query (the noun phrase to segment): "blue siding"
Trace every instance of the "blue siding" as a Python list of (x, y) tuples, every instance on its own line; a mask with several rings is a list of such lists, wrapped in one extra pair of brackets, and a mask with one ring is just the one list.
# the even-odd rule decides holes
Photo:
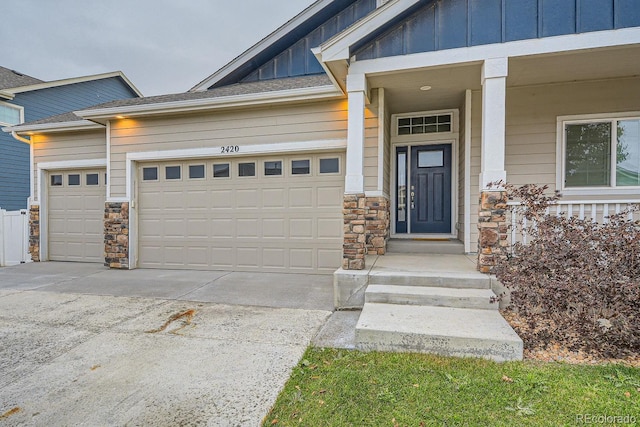
[(376, 0), (359, 0), (344, 2), (335, 2), (335, 4), (344, 3), (341, 9), (333, 12), (322, 21), (305, 30), (291, 32), (300, 35), (275, 52), (267, 51), (269, 55), (256, 59), (255, 63), (242, 68), (235, 74), (219, 82), (210, 88), (227, 85), (238, 81), (246, 82), (296, 76), (320, 74), (324, 72), (322, 67), (313, 54), (311, 50), (374, 10), (376, 6)]
[(25, 209), (27, 206), (27, 199), (30, 193), (29, 184), (29, 173), (30, 151), (28, 145), (16, 140), (9, 134), (0, 131), (0, 208), (11, 211), (14, 210)]
[(500, 22), (502, 19), (502, 0), (470, 0), (470, 37), (471, 35), (470, 45), (478, 45), (494, 43), (498, 43), (502, 41), (502, 32), (500, 26), (486, 25), (490, 22)]
[(512, 41), (537, 38), (538, 32), (538, 5), (536, 1), (526, 0), (510, 0), (505, 2), (504, 7), (505, 11), (504, 18), (504, 35), (505, 41)]
[[(7, 102), (24, 107), (24, 120), (28, 122), (118, 99), (138, 97), (118, 76), (110, 78), (42, 89), (28, 92), (18, 93), (13, 100)], [(10, 210), (27, 209), (27, 201), (30, 191), (30, 179), (29, 172), (30, 152), (28, 144), (17, 141), (9, 134), (0, 131), (0, 208)]]
[(467, 0), (449, 0), (440, 3), (436, 11), (437, 32), (438, 36), (437, 41), (437, 50), (440, 50), (467, 46), (467, 4)]
[(615, 28), (625, 28), (638, 26), (640, 21), (640, 5), (638, 0), (616, 0), (614, 6), (615, 16), (614, 20)]
[(411, 12), (410, 16), (400, 16), (352, 49), (358, 60), (464, 47), (546, 37), (640, 26), (640, 0), (433, 0), (423, 2), (421, 8)]

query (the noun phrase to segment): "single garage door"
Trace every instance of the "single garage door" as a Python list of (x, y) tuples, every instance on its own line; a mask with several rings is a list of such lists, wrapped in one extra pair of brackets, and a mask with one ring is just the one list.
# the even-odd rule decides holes
[(106, 194), (105, 189), (105, 169), (96, 169), (94, 170), (75, 170), (50, 172), (48, 176), (48, 235), (49, 259), (57, 261), (104, 262), (104, 235), (103, 220)]
[(139, 266), (144, 268), (193, 269), (248, 271), (331, 273), (340, 266), (342, 247), (343, 154), (331, 154), (203, 160), (140, 164), (138, 168)]

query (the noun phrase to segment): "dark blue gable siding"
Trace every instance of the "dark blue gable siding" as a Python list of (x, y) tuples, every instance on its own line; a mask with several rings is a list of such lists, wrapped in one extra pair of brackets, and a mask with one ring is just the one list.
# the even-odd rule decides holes
[[(7, 102), (24, 107), (24, 116), (25, 122), (32, 121), (118, 99), (138, 97), (119, 77), (110, 78), (42, 89), (28, 92), (18, 93), (13, 100)], [(30, 179), (29, 175), (30, 151), (28, 144), (17, 141), (10, 134), (0, 131), (0, 208), (8, 210), (26, 209), (30, 190)]]
[(640, 26), (640, 0), (430, 0), (422, 2), (407, 16), (400, 16), (352, 49), (358, 59), (369, 59), (414, 53), (546, 37)]
[(310, 50), (318, 46), (325, 41), (376, 9), (376, 0), (334, 0), (327, 8), (297, 28), (293, 30), (285, 37), (263, 51), (250, 61), (240, 67), (235, 71), (209, 88), (210, 89), (240, 82), (248, 82), (323, 73), (323, 68)]

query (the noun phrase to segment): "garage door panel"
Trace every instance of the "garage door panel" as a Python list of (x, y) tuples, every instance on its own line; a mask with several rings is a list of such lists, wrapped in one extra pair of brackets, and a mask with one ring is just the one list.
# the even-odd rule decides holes
[(285, 232), (285, 220), (282, 218), (275, 218), (271, 219), (262, 219), (262, 236), (266, 238), (278, 238), (283, 239), (286, 237)]
[(233, 209), (234, 205), (234, 199), (233, 190), (229, 189), (221, 190), (214, 190), (209, 191), (212, 204), (211, 208), (215, 210), (220, 209)]
[[(332, 273), (341, 264), (342, 232), (342, 200), (344, 177), (335, 174), (321, 175), (316, 169), (319, 156), (309, 156), (312, 173), (305, 175), (292, 175), (288, 169), (291, 165), (291, 159), (282, 155), (283, 176), (264, 176), (264, 158), (243, 158), (229, 161), (232, 176), (224, 178), (207, 177), (191, 180), (184, 176), (182, 180), (167, 181), (161, 176), (154, 182), (139, 181), (138, 217), (139, 227), (139, 266), (154, 268), (179, 268), (220, 269), (242, 271), (290, 271), (316, 273)], [(257, 177), (238, 177), (238, 162), (256, 162)], [(222, 163), (218, 160), (192, 162), (205, 165), (206, 171), (212, 171), (214, 163)], [(183, 194), (184, 205), (178, 206), (176, 193)], [(182, 161), (182, 170), (187, 172), (190, 162)], [(157, 166), (161, 171), (166, 164), (160, 162)], [(149, 200), (148, 194), (153, 194), (153, 200)], [(166, 162), (175, 165), (181, 162)]]
[[(47, 213), (49, 259), (63, 261), (99, 262), (104, 261), (104, 228), (103, 221), (105, 200), (106, 196), (104, 182), (105, 169), (95, 170), (66, 170), (50, 172), (49, 175), (62, 175), (61, 185), (51, 185), (51, 179), (48, 180), (46, 209)], [(86, 175), (95, 174), (99, 175), (98, 185), (87, 185)], [(79, 185), (69, 185), (69, 175), (80, 175)]]
[(262, 254), (263, 266), (266, 268), (274, 268), (279, 269), (286, 268), (286, 262), (285, 264), (286, 254), (286, 250), (281, 248), (263, 248)]
[(285, 198), (285, 191), (281, 188), (276, 189), (263, 189), (263, 208), (273, 208), (284, 209), (286, 205)]
[(317, 207), (322, 208), (326, 207), (331, 208), (335, 207), (335, 200), (341, 200), (343, 192), (342, 187), (338, 186), (334, 186), (332, 187), (321, 187), (317, 188)]
[(319, 239), (330, 239), (332, 238), (337, 239), (341, 238), (342, 234), (342, 228), (343, 222), (341, 219), (331, 218), (318, 218), (317, 221), (318, 226), (317, 237)]
[(236, 251), (237, 253), (237, 259), (236, 261), (238, 266), (243, 267), (258, 268), (260, 265), (260, 252), (259, 248), (253, 247), (238, 247)]
[(313, 269), (313, 249), (290, 249), (290, 269), (302, 269), (306, 270)]
[(289, 237), (293, 239), (298, 238), (313, 238), (313, 230), (314, 222), (312, 218), (291, 218), (289, 221)]
[(313, 208), (313, 199), (314, 195), (313, 188), (309, 187), (305, 187), (303, 188), (291, 188), (289, 191), (289, 207), (293, 209), (298, 208)]

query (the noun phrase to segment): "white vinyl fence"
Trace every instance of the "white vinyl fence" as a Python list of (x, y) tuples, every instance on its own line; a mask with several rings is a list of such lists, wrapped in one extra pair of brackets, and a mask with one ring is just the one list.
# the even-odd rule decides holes
[[(581, 219), (590, 219), (595, 222), (602, 223), (607, 223), (610, 215), (617, 214), (623, 211), (629, 211), (626, 216), (631, 220), (640, 220), (640, 199), (633, 199), (631, 200), (594, 200), (574, 201), (560, 200), (545, 210), (547, 214), (554, 214), (560, 216), (570, 216), (577, 217)], [(523, 209), (519, 202), (508, 202), (511, 213), (510, 221), (512, 225), (510, 233), (510, 243), (521, 242), (527, 245), (528, 235), (521, 229), (534, 224), (528, 224), (526, 218), (523, 218)], [(522, 222), (522, 227), (515, 227), (513, 225)]]
[(0, 267), (14, 265), (31, 261), (29, 253), (29, 216), (27, 210), (13, 211), (7, 211), (0, 209)]

